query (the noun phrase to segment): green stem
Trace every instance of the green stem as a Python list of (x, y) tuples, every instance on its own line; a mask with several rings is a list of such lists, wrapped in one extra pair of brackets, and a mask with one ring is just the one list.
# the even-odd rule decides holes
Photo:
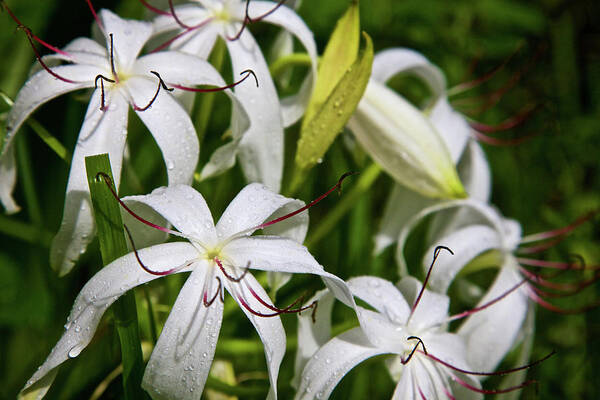
[(153, 307), (147, 286), (143, 285), (143, 291), (147, 307), (151, 335), (153, 344), (156, 344), (158, 335), (157, 334), (156, 323), (154, 315)]
[(312, 246), (328, 234), (333, 228), (337, 226), (338, 221), (355, 205), (357, 201), (371, 186), (375, 181), (381, 172), (381, 168), (378, 164), (374, 163), (362, 172), (358, 181), (353, 186), (351, 190), (343, 194), (341, 199), (333, 210), (326, 215), (326, 216), (310, 235), (310, 239), (306, 240), (305, 245), (310, 248)]
[(19, 221), (1, 214), (0, 215), (0, 233), (12, 237), (37, 245), (40, 245), (48, 249), (53, 238), (53, 234), (45, 230), (40, 229), (40, 227)]
[(247, 387), (236, 385), (237, 386), (231, 385), (211, 376), (208, 376), (206, 381), (205, 388), (213, 389), (219, 392), (229, 395), (236, 396), (240, 396), (244, 398), (250, 396), (255, 397), (258, 395), (265, 395), (268, 390), (267, 386), (253, 386)]
[(23, 188), (27, 210), (30, 218), (34, 226), (39, 227), (43, 225), (42, 221), (43, 219), (39, 201), (38, 200), (34, 175), (32, 168), (33, 164), (31, 160), (31, 157), (26, 136), (19, 136), (16, 148), (19, 167), (19, 171), (21, 175), (21, 183)]
[(310, 56), (306, 53), (293, 53), (282, 57), (273, 62), (269, 68), (272, 77), (276, 77), (280, 75), (288, 68), (294, 66), (306, 66), (310, 67), (312, 63)]
[[(88, 182), (94, 212), (103, 264), (107, 265), (114, 260), (128, 253), (119, 206), (102, 177), (97, 179), (97, 174), (101, 172), (109, 176), (112, 184), (113, 180), (108, 154), (103, 154), (85, 158)], [(123, 384), (125, 399), (143, 399), (148, 397), (141, 388), (141, 383), (144, 367), (138, 325), (137, 313), (134, 293), (130, 291), (121, 296), (112, 306), (118, 334), (120, 339), (123, 367)]]

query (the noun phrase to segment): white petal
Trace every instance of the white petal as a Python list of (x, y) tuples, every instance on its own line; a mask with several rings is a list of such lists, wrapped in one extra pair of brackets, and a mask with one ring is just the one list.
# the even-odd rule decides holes
[(331, 337), (331, 315), (335, 298), (327, 288), (319, 291), (310, 299), (304, 305), (309, 305), (315, 301), (318, 301), (318, 306), (314, 311), (314, 316), (312, 311), (304, 312), (298, 315), (298, 321), (297, 336), (298, 344), (296, 354), (294, 373), (294, 377), (292, 381), (292, 386), (297, 389), (300, 384), (301, 374), (307, 362)]
[(23, 122), (28, 118), (31, 113), (44, 103), (62, 94), (79, 89), (93, 86), (95, 76), (104, 72), (100, 68), (93, 66), (71, 65), (65, 65), (52, 68), (54, 72), (63, 77), (79, 83), (68, 83), (52, 77), (48, 72), (44, 70), (38, 72), (30, 78), (20, 90), (14, 104), (7, 117), (5, 142), (3, 152), (4, 153)]
[(470, 140), (466, 150), (457, 166), (459, 174), (467, 192), (472, 198), (485, 202), (489, 201), (491, 189), (491, 171), (484, 152), (480, 145), (474, 140)]
[[(484, 371), (493, 371), (511, 348), (517, 338), (520, 329), (527, 313), (528, 305), (528, 299), (525, 289), (521, 287), (498, 302), (481, 311), (474, 313), (460, 326), (458, 333), (466, 339), (468, 348), (468, 362), (475, 370)], [(482, 305), (500, 296), (521, 282), (522, 278), (517, 270), (518, 266), (516, 259), (510, 255), (506, 255), (505, 261), (496, 279), (486, 294), (480, 301), (478, 305)]]
[(347, 282), (353, 294), (370, 305), (375, 309), (389, 318), (389, 320), (399, 324), (404, 324), (410, 312), (410, 306), (396, 287), (389, 281), (377, 277), (369, 276), (362, 276), (349, 279)]
[(444, 142), (450, 153), (451, 158), (454, 163), (457, 163), (464, 150), (470, 135), (471, 129), (465, 118), (453, 109), (448, 102), (447, 98), (443, 97), (436, 103), (431, 111), (430, 120)]
[[(105, 76), (109, 77), (111, 72), (110, 65), (107, 53), (107, 49), (92, 39), (83, 37), (75, 39), (62, 49), (67, 54), (55, 53), (43, 56), (44, 62), (48, 65), (55, 61), (62, 61), (71, 62), (80, 65), (96, 66), (102, 69)], [(44, 68), (39, 63), (32, 66), (32, 71), (38, 72)]]
[[(180, 104), (168, 93), (162, 90), (151, 107), (144, 111), (136, 111), (136, 113), (150, 131), (162, 152), (166, 167), (169, 185), (182, 184), (190, 184), (198, 161), (199, 151), (199, 144), (196, 132), (189, 116)], [(145, 107), (153, 97), (157, 89), (156, 79), (151, 81), (145, 78), (135, 77), (129, 79), (126, 84), (134, 100), (139, 107)]]
[(207, 273), (208, 263), (197, 264), (193, 272), (187, 279), (180, 292), (153, 351), (144, 374), (142, 386), (154, 399), (198, 399), (204, 387), (213, 359), (222, 320), (223, 304), (218, 298), (207, 308), (203, 303), (205, 290), (209, 291), (206, 299), (211, 300), (219, 285), (215, 282), (205, 282), (206, 279), (214, 279), (213, 274)]
[[(253, 314), (240, 303), (240, 307), (244, 312), (257, 331), (264, 346), (267, 365), (271, 386), (267, 399), (277, 399), (277, 380), (281, 362), (285, 353), (286, 343), (286, 338), (284, 329), (279, 316), (267, 317), (258, 316)], [(272, 315), (273, 311), (263, 306), (249, 291), (247, 287), (251, 287), (258, 296), (264, 301), (272, 305), (270, 300), (267, 294), (262, 287), (251, 274), (247, 274), (243, 281), (239, 284), (231, 282), (224, 278), (225, 286), (239, 304), (241, 296), (246, 303), (252, 310)]]
[(438, 202), (438, 200), (431, 199), (424, 196), (399, 184), (394, 183), (392, 191), (387, 199), (379, 229), (375, 237), (375, 243), (374, 254), (378, 254), (398, 239), (400, 232), (410, 218), (422, 209)]
[(239, 140), (235, 140), (221, 146), (214, 151), (209, 160), (202, 169), (200, 179), (202, 180), (217, 176), (226, 171), (235, 165), (235, 157), (237, 156), (239, 148)]
[(12, 194), (16, 181), (16, 166), (14, 154), (14, 146), (11, 144), (8, 149), (6, 149), (0, 157), (0, 202), (4, 208), (7, 214), (12, 214), (18, 212), (20, 208), (13, 199)]
[(66, 192), (62, 223), (52, 243), (50, 255), (50, 265), (62, 275), (68, 273), (93, 238), (95, 228), (90, 201), (84, 157), (108, 152), (116, 188), (119, 184), (127, 129), (127, 121), (128, 105), (123, 97), (118, 93), (112, 92), (107, 98), (108, 111), (100, 111), (100, 90), (96, 90), (92, 95), (73, 155)]
[(462, 195), (462, 188), (446, 145), (429, 121), (420, 111), (400, 96), (379, 82), (371, 79), (354, 115), (350, 119), (348, 125), (358, 141), (372, 158), (389, 174), (398, 182), (428, 197), (441, 198), (456, 197)]
[(107, 9), (103, 9), (98, 13), (104, 27), (107, 47), (110, 52), (110, 41), (109, 34), (113, 33), (113, 53), (118, 74), (119, 69), (129, 71), (142, 48), (150, 37), (152, 33), (152, 24), (147, 22), (122, 19)]
[(393, 48), (382, 51), (375, 55), (373, 62), (372, 73), (372, 77), (380, 82), (384, 83), (398, 73), (412, 73), (425, 80), (432, 90), (435, 99), (445, 94), (446, 88), (446, 82), (443, 74), (436, 66), (432, 64), (421, 54), (413, 50), (405, 48)]
[(255, 73), (259, 83), (259, 88), (255, 86), (253, 79), (249, 79), (235, 87), (235, 93), (247, 112), (250, 119), (250, 128), (241, 140), (239, 157), (246, 179), (251, 182), (262, 182), (273, 191), (279, 192), (283, 170), (283, 127), (279, 102), (276, 91), (265, 60), (258, 45), (247, 29), (239, 39), (235, 41), (226, 41), (232, 63), (233, 77), (238, 77), (240, 72), (250, 68)]
[(393, 322), (385, 315), (357, 306), (356, 311), (362, 330), (372, 345), (380, 349), (385, 349), (386, 352), (399, 354), (406, 350), (406, 339), (410, 334), (406, 327)]
[(157, 188), (147, 195), (137, 196), (128, 196), (123, 199), (126, 203), (133, 202), (137, 202), (145, 204), (153, 209), (177, 228), (180, 232), (193, 237), (199, 240), (206, 245), (211, 245), (216, 242), (216, 232), (210, 211), (202, 195), (190, 186), (184, 185), (175, 185), (173, 186)]
[(322, 347), (306, 364), (300, 386), (294, 399), (307, 399), (320, 398), (327, 399), (340, 380), (355, 366), (364, 360), (374, 356), (387, 353), (386, 351), (372, 346), (360, 328), (355, 328), (333, 338)]
[[(301, 87), (300, 91), (297, 95), (288, 97), (281, 100), (283, 124), (287, 127), (295, 122), (302, 116), (313, 89), (317, 74), (317, 56), (316, 45), (312, 33), (301, 18), (291, 9), (285, 6), (281, 6), (274, 12), (265, 17), (263, 21), (278, 25), (295, 36), (303, 45), (311, 59), (311, 71), (306, 77)], [(273, 9), (276, 3), (264, 1), (252, 1), (250, 4), (250, 15), (262, 15)]]
[[(66, 330), (45, 361), (23, 388), (22, 394), (39, 389), (45, 390), (52, 383), (48, 376), (56, 373), (56, 368), (69, 358), (77, 357), (82, 350), (88, 345), (104, 312), (121, 295), (132, 288), (158, 278), (158, 276), (149, 274), (141, 268), (134, 254), (131, 253), (114, 261), (102, 269), (88, 281), (75, 300), (72, 310), (65, 326)], [(139, 255), (142, 260), (149, 260), (147, 265), (157, 272), (165, 271), (183, 264), (197, 256), (196, 250), (188, 243), (179, 242), (164, 244), (140, 250)], [(178, 272), (190, 271), (190, 267), (185, 267)]]
[(423, 284), (416, 279), (410, 276), (402, 279), (398, 284), (399, 289), (410, 306), (414, 310), (409, 320), (408, 324), (415, 332), (439, 325), (446, 321), (448, 314), (449, 302), (449, 298), (445, 295), (426, 289), (423, 293), (418, 305), (413, 308)]
[(497, 231), (488, 226), (482, 225), (472, 225), (454, 232), (447, 236), (440, 239), (427, 250), (423, 259), (422, 266), (424, 271), (428, 270), (431, 264), (435, 248), (440, 245), (450, 248), (454, 252), (454, 256), (443, 250), (435, 262), (429, 282), (429, 288), (436, 292), (445, 293), (448, 289), (452, 282), (458, 272), (477, 256), (490, 249), (501, 249), (502, 243)]
[[(271, 216), (281, 208), (291, 204), (299, 204), (298, 200), (287, 198), (270, 190), (262, 184), (255, 183), (245, 186), (231, 202), (223, 213), (216, 226), (218, 234), (223, 237), (227, 237), (256, 226), (266, 221)], [(306, 216), (297, 215), (291, 218), (296, 223), (303, 224), (306, 220)], [(289, 227), (290, 225), (284, 223), (284, 227)], [(248, 235), (253, 232), (249, 231)]]
[(408, 269), (403, 255), (404, 245), (413, 228), (427, 216), (445, 210), (449, 210), (460, 207), (464, 207), (469, 209), (474, 213), (478, 215), (488, 223), (498, 232), (503, 232), (503, 225), (502, 218), (494, 208), (488, 204), (470, 199), (462, 200), (445, 201), (425, 208), (416, 214), (408, 221), (402, 229), (398, 238), (398, 242), (396, 250), (396, 260), (398, 264), (400, 276), (404, 276), (408, 274)]

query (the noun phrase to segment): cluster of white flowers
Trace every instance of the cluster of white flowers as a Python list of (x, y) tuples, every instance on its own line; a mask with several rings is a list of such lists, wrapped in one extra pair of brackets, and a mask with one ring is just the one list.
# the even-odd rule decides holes
[[(490, 167), (468, 121), (449, 104), (444, 74), (417, 51), (401, 48), (383, 50), (374, 57), (371, 75), (363, 97), (347, 125), (361, 147), (394, 181), (375, 240), (376, 253), (397, 242), (396, 258), (401, 279), (397, 284), (370, 275), (344, 280), (326, 271), (303, 245), (309, 220), (304, 202), (280, 195), (284, 158), (284, 129), (301, 119), (317, 78), (317, 52), (312, 32), (293, 10), (281, 2), (234, 0), (199, 0), (175, 7), (171, 0), (164, 11), (141, 1), (158, 15), (153, 22), (126, 20), (105, 9), (96, 14), (96, 39), (79, 38), (39, 60), (42, 67), (23, 85), (7, 118), (7, 133), (0, 157), (0, 200), (7, 212), (19, 211), (12, 197), (16, 174), (13, 140), (22, 124), (42, 104), (62, 94), (84, 88), (94, 88), (72, 157), (62, 224), (52, 244), (50, 263), (61, 275), (69, 272), (94, 236), (95, 228), (84, 164), (85, 156), (109, 152), (117, 188), (120, 181), (130, 106), (146, 126), (163, 154), (169, 184), (148, 194), (117, 199), (125, 210), (146, 224), (133, 230), (155, 228), (187, 240), (144, 247), (112, 262), (90, 279), (76, 299), (63, 335), (41, 367), (28, 380), (20, 395), (43, 397), (63, 362), (78, 355), (90, 342), (105, 310), (122, 294), (157, 277), (190, 271), (147, 364), (142, 386), (154, 399), (196, 399), (202, 393), (212, 363), (223, 316), (223, 295), (228, 292), (253, 324), (263, 342), (271, 388), (267, 397), (276, 399), (279, 370), (287, 344), (280, 314), (299, 312), (295, 386), (298, 398), (327, 398), (347, 372), (365, 359), (387, 353), (387, 369), (397, 384), (392, 399), (476, 398), (521, 388), (522, 384), (502, 389), (482, 389), (482, 378), (492, 374), (508, 353), (531, 334), (534, 303), (560, 311), (545, 299), (544, 287), (569, 291), (527, 267), (550, 267), (561, 272), (578, 267), (570, 263), (554, 263), (521, 256), (545, 247), (521, 245), (564, 236), (573, 227), (523, 238), (519, 223), (504, 218), (490, 202)], [(231, 141), (216, 150), (201, 170), (201, 178), (216, 176), (239, 161), (248, 183), (232, 201), (216, 224), (202, 195), (190, 186), (198, 163), (200, 146), (184, 93), (201, 91), (200, 85), (218, 86), (231, 98)], [(263, 53), (246, 25), (259, 20), (280, 26), (299, 41), (310, 58), (310, 69), (297, 95), (280, 99)], [(263, 287), (249, 270), (319, 275), (327, 287), (304, 305), (297, 302), (285, 308), (275, 307)], [(410, 276), (404, 257), (404, 244), (415, 226), (432, 213), (423, 266), (426, 278), (423, 283)], [(432, 101), (422, 110), (385, 85), (389, 79), (399, 73), (415, 75), (431, 89)], [(464, 267), (483, 254), (493, 254), (498, 274), (488, 289), (475, 286), (459, 275)], [(229, 86), (207, 60), (218, 38), (224, 40), (231, 59), (233, 75), (242, 78)], [(359, 321), (357, 326), (332, 338), (331, 319), (335, 298), (354, 310)], [(453, 281), (463, 285), (479, 302), (474, 308), (449, 317), (450, 297), (446, 294)], [(152, 210), (175, 229), (154, 225), (135, 212)], [(143, 49), (165, 37), (170, 39), (144, 55)], [(580, 289), (595, 280), (596, 276), (575, 286)], [(450, 321), (465, 319), (451, 328)]]

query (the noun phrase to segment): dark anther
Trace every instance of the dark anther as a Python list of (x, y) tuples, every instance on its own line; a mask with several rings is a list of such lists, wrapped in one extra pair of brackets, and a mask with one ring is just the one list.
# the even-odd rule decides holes
[(114, 62), (114, 58), (113, 41), (113, 33), (111, 33), (109, 34), (110, 40), (110, 58), (111, 70), (113, 74), (114, 79), (118, 82), (119, 80), (116, 70)]
[(156, 100), (161, 88), (168, 91), (172, 91), (175, 89), (171, 88), (167, 87), (167, 86), (157, 71), (149, 71), (157, 77), (159, 81), (158, 84), (157, 89), (153, 97), (145, 107), (140, 107), (134, 104), (133, 105), (134, 110), (142, 112), (145, 111), (151, 107), (151, 106), (154, 102)]
[(342, 183), (347, 177), (359, 174), (361, 173), (357, 171), (350, 171), (345, 173), (339, 178), (337, 185), (338, 194), (341, 195), (342, 193)]
[(408, 363), (416, 351), (419, 345), (419, 343), (422, 347), (425, 354), (426, 355), (428, 354), (423, 342), (419, 337), (415, 336), (410, 336), (406, 338), (408, 339), (406, 340), (416, 340), (418, 341), (411, 351), (406, 359), (401, 358), (401, 363), (404, 365)]
[(96, 76), (95, 81), (95, 89), (97, 89), (98, 85), (98, 80), (100, 80), (101, 94), (101, 105), (100, 109), (101, 111), (105, 111), (107, 109), (105, 105), (105, 97), (104, 86), (103, 82), (106, 81), (111, 83), (115, 83), (115, 80), (110, 79), (100, 74)]
[(270, 10), (262, 15), (252, 19), (249, 15), (249, 10), (250, 0), (246, 0), (245, 15), (243, 22), (242, 21), (242, 26), (236, 35), (232, 37), (227, 37), (228, 40), (233, 41), (239, 39), (245, 29), (247, 25), (261, 20), (276, 11), (286, 0), (281, 0)]

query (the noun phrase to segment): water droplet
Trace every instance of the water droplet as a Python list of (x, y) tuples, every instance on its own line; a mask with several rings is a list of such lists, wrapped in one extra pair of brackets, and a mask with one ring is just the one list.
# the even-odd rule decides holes
[(309, 386), (307, 386), (305, 390), (306, 393), (310, 394), (312, 392), (312, 388)]
[(202, 353), (202, 357), (205, 358), (208, 356), (207, 352), (203, 352), (205, 353)]
[(191, 386), (189, 389), (190, 392), (193, 392), (194, 390), (193, 386), (192, 388)]
[(320, 164), (324, 161), (323, 160), (322, 158), (318, 158), (317, 161), (318, 164)]
[(211, 325), (213, 321), (212, 318), (208, 318), (206, 321), (207, 326), (208, 325)]
[(167, 169), (172, 170), (174, 169), (174, 162), (172, 160), (168, 159), (166, 161), (165, 159), (165, 164), (166, 162)]
[(331, 363), (331, 359), (328, 358), (325, 360), (327, 364), (330, 364)]
[(316, 398), (319, 399), (321, 399), (323, 396), (324, 395), (323, 392), (319, 392), (316, 394)]
[(80, 354), (84, 347), (82, 344), (77, 344), (69, 350), (68, 355), (69, 358), (74, 358), (78, 356)]
[(76, 326), (75, 328), (75, 332), (79, 333), (81, 331), (81, 327), (80, 326)]

